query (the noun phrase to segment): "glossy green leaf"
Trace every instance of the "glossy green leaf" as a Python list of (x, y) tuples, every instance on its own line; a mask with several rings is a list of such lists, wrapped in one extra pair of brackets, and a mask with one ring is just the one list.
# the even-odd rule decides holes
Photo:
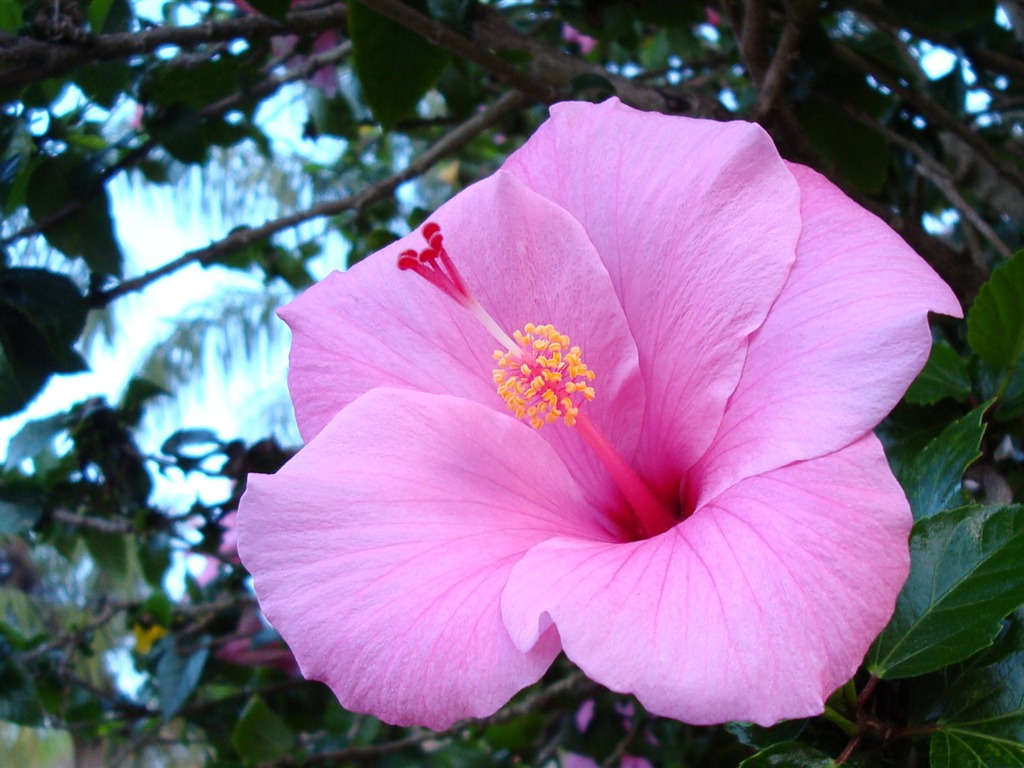
[(253, 696), (246, 705), (232, 733), (231, 742), (234, 748), (247, 764), (253, 764), (276, 760), (289, 752), (295, 742), (295, 734), (287, 724), (258, 696)]
[(43, 234), (50, 244), (69, 258), (81, 257), (94, 272), (120, 276), (124, 257), (115, 238), (110, 211), (110, 202), (105, 188), (96, 188), (96, 170), (88, 163), (66, 153), (59, 157), (43, 161), (33, 171), (26, 190), (26, 202), (33, 220), (40, 223), (70, 204), (85, 201), (76, 212), (45, 228)]
[(205, 645), (198, 645), (194, 637), (189, 642), (195, 644), (191, 652), (183, 655), (175, 646), (172, 637), (160, 642), (164, 649), (156, 666), (156, 682), (159, 698), (161, 715), (166, 720), (171, 718), (179, 711), (200, 681), (209, 653), (209, 648)]
[(753, 723), (736, 721), (725, 724), (725, 729), (739, 740), (742, 744), (759, 749), (763, 749), (776, 744), (793, 741), (798, 738), (806, 726), (808, 721), (804, 720), (787, 720), (767, 728)]
[(967, 467), (981, 455), (980, 446), (986, 428), (982, 418), (991, 403), (985, 403), (949, 425), (918, 454), (901, 468), (899, 479), (908, 497), (915, 519), (925, 518), (949, 508), (961, 506), (968, 501), (962, 490), (962, 479)]
[(961, 660), (989, 645), (1000, 631), (1003, 618), (1024, 601), (1024, 505), (1003, 508), (969, 507), (947, 511), (919, 521), (914, 527), (911, 539), (911, 574), (898, 598), (895, 615), (868, 653), (867, 666), (873, 674), (890, 679), (922, 675)]
[(941, 714), (937, 723), (940, 730), (932, 737), (930, 755), (932, 768), (1024, 768), (1024, 633), (1019, 610), (1004, 635), (991, 650), (984, 652), (975, 664), (967, 663), (962, 671), (952, 679), (938, 707)]
[(437, 81), (448, 59), (447, 53), (425, 41), (422, 37), (371, 10), (361, 3), (353, 1), (349, 7), (349, 31), (353, 46), (353, 64), (366, 101), (378, 121), (386, 128), (391, 128), (401, 119), (412, 114), (419, 101)]
[(832, 758), (817, 750), (804, 744), (796, 742), (785, 742), (770, 746), (740, 763), (740, 768), (832, 768), (835, 764)]
[(985, 361), (1006, 369), (1011, 369), (1018, 364), (1024, 350), (1024, 251), (1020, 251), (1008, 261), (997, 268), (980, 290), (967, 316), (968, 341), (974, 351)]
[(920, 405), (934, 404), (948, 397), (959, 402), (964, 402), (971, 393), (971, 381), (966, 361), (946, 342), (940, 340), (933, 345), (929, 358), (924, 368), (908, 390), (905, 396), (907, 402)]

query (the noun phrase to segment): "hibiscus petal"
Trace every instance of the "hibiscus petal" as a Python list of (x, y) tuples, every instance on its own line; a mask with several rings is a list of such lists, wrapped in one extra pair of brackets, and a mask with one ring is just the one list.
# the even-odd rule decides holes
[(740, 375), (748, 335), (760, 326), (788, 275), (800, 229), (798, 187), (766, 133), (756, 125), (741, 122), (721, 123), (638, 112), (613, 99), (599, 105), (569, 103), (552, 106), (550, 119), (503, 167), (580, 221), (607, 267), (637, 343), (647, 390), (647, 408), (642, 418), (644, 446), (634, 463), (663, 496), (676, 493), (680, 475), (706, 451)]
[(793, 164), (792, 171), (802, 187), (803, 229), (792, 274), (762, 328), (752, 337), (743, 374), (710, 451), (691, 475), (702, 502), (744, 477), (831, 452), (854, 441), (876, 425), (893, 408), (927, 360), (931, 344), (927, 315), (929, 310), (956, 316), (963, 314), (953, 293), (918, 255), (883, 222), (854, 203), (820, 174)]
[[(621, 454), (632, 455), (639, 440), (640, 424), (635, 414), (644, 410), (643, 382), (638, 370), (636, 347), (606, 270), (582, 228), (565, 211), (535, 193), (511, 175), (500, 172), (464, 191), (440, 208), (430, 220), (441, 225), (446, 248), (477, 299), (509, 334), (529, 323), (552, 324), (582, 348), (584, 360), (596, 374), (597, 400), (587, 405), (587, 413), (614, 441)], [(439, 394), (454, 394), (507, 413), (491, 375), (497, 343), (470, 313), (422, 279), (396, 268), (397, 255), (408, 248), (420, 250), (426, 245), (418, 231), (387, 247), (345, 273), (335, 273), (288, 305), (281, 313), (293, 331), (289, 381), (300, 431), (308, 441), (343, 407), (374, 386), (396, 386)], [(615, 505), (619, 491), (573, 430), (554, 424), (541, 431), (557, 448), (594, 504)]]
[(872, 640), (888, 621), (909, 567), (907, 540), (912, 519), (905, 497), (889, 471), (880, 443), (870, 434), (840, 452), (742, 481), (671, 531), (645, 541), (617, 545), (561, 537), (536, 546), (514, 567), (502, 597), (502, 613), (514, 642), (528, 651), (552, 622), (558, 630), (565, 653), (593, 679), (617, 691), (634, 693), (650, 711), (699, 725), (741, 719), (768, 725), (780, 719), (810, 716), (822, 712), (824, 699), (854, 673)]
[(389, 722), (443, 728), (463, 717), (490, 715), (520, 689), (538, 680), (560, 649), (556, 633), (550, 631), (526, 654), (512, 645), (500, 617), (499, 599), (511, 567), (530, 547), (557, 534), (607, 539), (559, 458), (535, 430), (493, 410), (463, 399), (392, 389), (376, 389), (347, 406), (275, 476), (251, 476), (239, 513), (241, 560), (252, 573), (261, 607), (291, 648), (305, 676), (328, 683), (346, 708), (369, 712)]

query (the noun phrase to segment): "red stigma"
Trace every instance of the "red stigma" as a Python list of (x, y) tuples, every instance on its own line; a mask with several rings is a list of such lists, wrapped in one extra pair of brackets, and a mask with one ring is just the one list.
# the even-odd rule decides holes
[(400, 270), (411, 270), (425, 279), (460, 304), (468, 304), (471, 300), (468, 289), (444, 247), (444, 239), (439, 225), (434, 222), (427, 222), (420, 232), (428, 246), (420, 251), (409, 249), (401, 252), (397, 260), (397, 265)]

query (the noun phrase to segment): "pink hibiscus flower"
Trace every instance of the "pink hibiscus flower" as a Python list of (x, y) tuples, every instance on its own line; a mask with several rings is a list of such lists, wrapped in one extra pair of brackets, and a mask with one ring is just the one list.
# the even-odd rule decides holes
[(821, 713), (824, 699), (854, 673), (874, 636), (885, 626), (908, 570), (909, 507), (871, 430), (898, 400), (928, 357), (928, 310), (960, 315), (954, 295), (899, 237), (817, 173), (783, 161), (760, 127), (640, 113), (613, 99), (599, 105), (569, 103), (553, 106), (551, 117), (501, 169), (443, 205), (422, 229), (311, 289), (281, 312), (294, 332), (289, 383), (305, 446), (277, 475), (252, 477), (239, 514), (241, 560), (253, 572), (260, 606), (294, 651), (304, 675), (330, 684), (344, 706), (395, 723), (443, 728), (463, 717), (488, 715), (541, 676), (561, 650), (596, 682), (635, 695), (652, 712), (701, 725), (737, 719), (763, 724)]

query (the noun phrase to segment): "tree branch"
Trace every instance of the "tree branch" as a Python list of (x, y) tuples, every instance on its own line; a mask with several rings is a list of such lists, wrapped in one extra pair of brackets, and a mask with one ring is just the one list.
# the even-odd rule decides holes
[(915, 171), (921, 176), (932, 183), (960, 213), (965, 219), (969, 220), (988, 241), (995, 251), (1005, 258), (1012, 256), (1012, 250), (1006, 245), (992, 228), (957, 191), (954, 182), (945, 166), (931, 155), (924, 148), (895, 131), (873, 120), (867, 115), (846, 105), (828, 100), (863, 125), (885, 137), (889, 141), (911, 152), (918, 161)]
[[(207, 105), (198, 111), (199, 116), (206, 118), (217, 116), (240, 106), (247, 100), (267, 96), (285, 84), (305, 79), (323, 67), (336, 64), (351, 53), (351, 43), (347, 41), (332, 49), (306, 58), (301, 65), (279, 76), (271, 74), (251, 87)], [(148, 139), (139, 146), (129, 151), (100, 174), (93, 185), (78, 197), (51, 214), (5, 237), (0, 239), (0, 248), (8, 246), (26, 237), (42, 233), (51, 227), (65, 220), (79, 211), (102, 190), (106, 182), (116, 175), (146, 158), (157, 145), (156, 140)]]
[(754, 83), (760, 88), (763, 84), (767, 74), (769, 62), (767, 43), (768, 6), (766, 0), (747, 0), (741, 28), (737, 36), (740, 44), (740, 55)]
[(292, 11), (280, 22), (257, 14), (218, 22), (209, 22), (183, 27), (161, 26), (141, 31), (90, 36), (80, 43), (42, 40), (24, 36), (6, 36), (0, 39), (0, 64), (14, 65), (0, 68), (0, 77), (7, 88), (19, 86), (57, 76), (88, 63), (112, 60), (151, 52), (166, 46), (189, 48), (208, 43), (244, 38), (251, 41), (280, 35), (316, 32), (344, 25), (347, 21), (347, 10), (344, 4), (336, 3), (324, 8)]
[(405, 169), (358, 193), (341, 199), (322, 202), (307, 209), (267, 222), (260, 226), (249, 229), (241, 229), (208, 246), (191, 251), (145, 274), (122, 281), (114, 287), (90, 296), (93, 307), (105, 306), (118, 297), (141, 290), (150, 284), (192, 263), (208, 264), (229, 253), (265, 239), (279, 232), (315, 218), (337, 215), (345, 211), (361, 209), (390, 195), (399, 185), (424, 173), (439, 160), (455, 152), (478, 134), (529, 103), (529, 99), (518, 92), (509, 92), (485, 109), (464, 122), (443, 137), (410, 163)]
[[(663, 93), (647, 84), (610, 73), (602, 66), (585, 61), (545, 45), (522, 33), (509, 24), (496, 9), (480, 5), (473, 21), (473, 39), (468, 38), (418, 12), (399, 0), (363, 0), (364, 5), (417, 33), (430, 42), (476, 64), (502, 82), (543, 103), (550, 103), (571, 97), (573, 80), (584, 74), (597, 75), (610, 82), (623, 102), (640, 109), (670, 113), (683, 113), (709, 116), (718, 113), (717, 105), (704, 100), (696, 93)], [(530, 59), (529, 73), (518, 69), (495, 52), (519, 52), (528, 54)]]
[(903, 85), (895, 77), (879, 68), (873, 66), (859, 55), (843, 44), (833, 41), (831, 48), (839, 59), (874, 78), (902, 100), (913, 107), (931, 124), (949, 131), (959, 137), (1000, 174), (1024, 193), (1024, 171), (1014, 163), (1005, 161), (996, 154), (992, 146), (976, 133), (970, 130), (922, 90), (914, 90)]
[(790, 73), (799, 56), (799, 44), (803, 29), (804, 17), (799, 15), (796, 7), (788, 7), (787, 19), (775, 53), (760, 85), (755, 117), (758, 122), (765, 120), (775, 109), (777, 103), (783, 92)]
[(541, 79), (522, 72), (509, 62), (482, 46), (398, 0), (364, 0), (363, 5), (416, 33), (429, 42), (479, 66), (505, 84), (543, 103), (550, 103), (563, 98), (555, 87)]

